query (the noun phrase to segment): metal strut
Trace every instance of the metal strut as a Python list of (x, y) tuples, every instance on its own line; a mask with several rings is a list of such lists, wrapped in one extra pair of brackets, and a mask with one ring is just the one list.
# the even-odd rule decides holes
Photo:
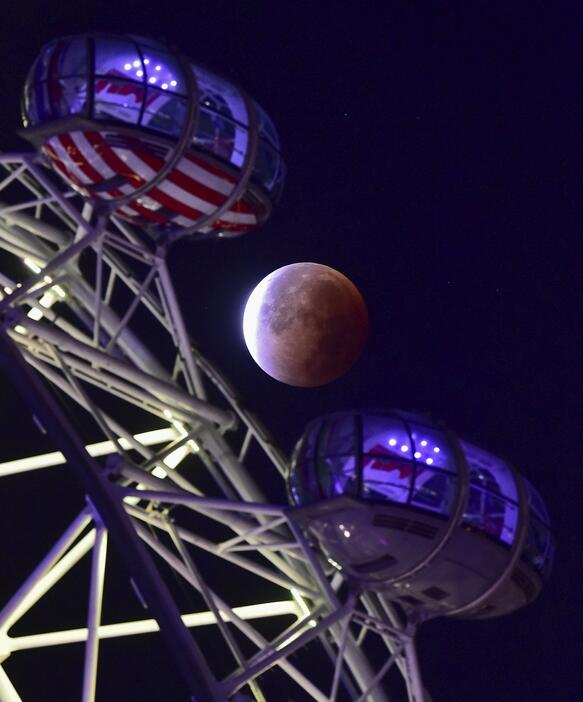
[(167, 588), (155, 567), (145, 547), (135, 531), (112, 484), (103, 474), (96, 461), (88, 455), (73, 426), (57, 402), (42, 383), (38, 376), (22, 357), (2, 326), (0, 330), (0, 362), (38, 417), (49, 435), (65, 456), (69, 465), (81, 483), (108, 531), (112, 541), (126, 564), (130, 574), (159, 624), (161, 633), (186, 686), (194, 702), (220, 702), (219, 692), (200, 650), (182, 621), (178, 610)]

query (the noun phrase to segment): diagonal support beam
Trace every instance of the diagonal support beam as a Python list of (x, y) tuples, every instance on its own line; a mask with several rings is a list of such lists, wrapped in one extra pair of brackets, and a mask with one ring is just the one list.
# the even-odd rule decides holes
[(57, 582), (92, 548), (94, 537), (94, 532), (90, 532), (73, 546), (74, 543), (89, 523), (91, 518), (85, 509), (72, 523), (45, 556), (15, 594), (0, 612), (0, 631), (5, 632), (17, 621)]
[(97, 529), (92, 561), (87, 628), (88, 633), (85, 650), (84, 672), (82, 698), (82, 702), (95, 702), (95, 698), (97, 678), (97, 669), (99, 645), (99, 628), (101, 621), (101, 617), (104, 583), (107, 547), (107, 531), (100, 525)]
[(103, 233), (106, 221), (106, 217), (99, 217), (95, 227), (91, 227), (88, 222), (83, 221), (83, 225), (86, 231), (85, 235), (70, 246), (59, 253), (52, 259), (47, 264), (41, 271), (27, 280), (25, 285), (15, 290), (0, 302), (0, 312), (4, 312), (9, 307), (13, 305), (27, 295), (35, 287), (40, 283), (43, 283), (45, 276), (52, 274), (57, 271), (70, 261), (76, 257), (85, 249), (96, 241)]
[(0, 666), (0, 702), (23, 702), (21, 698), (2, 666)]
[(72, 424), (56, 401), (10, 340), (4, 328), (0, 328), (0, 359), (21, 392), (35, 410), (50, 437), (59, 445), (74, 472), (86, 491), (109, 533), (112, 541), (125, 562), (130, 573), (160, 626), (161, 633), (188, 690), (196, 702), (218, 702), (218, 688), (197, 645), (180, 619), (180, 614), (167, 588), (155, 567), (145, 547), (137, 535), (112, 484), (106, 478), (95, 461), (87, 454)]
[(100, 350), (76, 340), (48, 325), (30, 320), (24, 313), (14, 310), (9, 313), (8, 324), (18, 323), (23, 325), (33, 334), (59, 348), (60, 351), (66, 352), (83, 359), (142, 388), (146, 387), (155, 395), (159, 395), (186, 408), (199, 415), (228, 428), (233, 425), (234, 419), (232, 413), (219, 409), (211, 404), (193, 397), (189, 395), (178, 387), (142, 371), (126, 362), (115, 358)]

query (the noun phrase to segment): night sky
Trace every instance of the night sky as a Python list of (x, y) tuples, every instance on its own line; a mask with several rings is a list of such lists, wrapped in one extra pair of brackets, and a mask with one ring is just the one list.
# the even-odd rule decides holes
[[(180, 242), (171, 254), (171, 267), (193, 339), (237, 387), (247, 406), (263, 419), (287, 453), (309, 420), (327, 411), (363, 407), (392, 407), (430, 412), (469, 439), (507, 458), (537, 486), (549, 508), (557, 542), (555, 571), (537, 603), (504, 619), (472, 623), (438, 620), (419, 633), (421, 670), (435, 702), (560, 702), (578, 699), (583, 681), (581, 589), (581, 429), (581, 160), (583, 7), (579, 3), (503, 2), (180, 2), (176, 1), (117, 3), (17, 3), (3, 19), (0, 59), (3, 83), (0, 146), (5, 151), (27, 148), (13, 133), (19, 125), (19, 97), (26, 73), (42, 44), (60, 35), (92, 31), (128, 32), (158, 38), (245, 87), (273, 119), (281, 138), (288, 171), (283, 197), (266, 227), (238, 239), (218, 242)], [(258, 281), (277, 267), (300, 261), (314, 261), (339, 269), (360, 288), (370, 311), (370, 338), (361, 359), (344, 378), (320, 389), (295, 389), (273, 381), (254, 365), (244, 346), (240, 321), (246, 298)], [(27, 453), (14, 446), (15, 428), (6, 421), (3, 432), (9, 458)], [(31, 419), (27, 408), (9, 410), (23, 426)]]

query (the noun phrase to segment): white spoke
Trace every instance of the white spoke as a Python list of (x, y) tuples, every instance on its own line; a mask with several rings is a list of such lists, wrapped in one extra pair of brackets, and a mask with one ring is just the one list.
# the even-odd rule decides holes
[(95, 545), (93, 551), (89, 597), (89, 604), (87, 630), (82, 698), (82, 702), (95, 702), (99, 640), (99, 629), (101, 616), (107, 547), (107, 531), (100, 525), (96, 531)]

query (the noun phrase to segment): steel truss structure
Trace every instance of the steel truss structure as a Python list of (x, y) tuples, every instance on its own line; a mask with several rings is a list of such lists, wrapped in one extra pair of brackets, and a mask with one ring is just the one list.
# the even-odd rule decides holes
[[(68, 462), (85, 489), (87, 500), (17, 592), (0, 610), (0, 702), (36, 702), (22, 697), (10, 678), (11, 661), (23, 650), (84, 644), (84, 669), (79, 674), (79, 700), (91, 702), (99, 698), (99, 649), (105, 639), (137, 636), (160, 630), (193, 701), (282, 699), (328, 701), (387, 702), (391, 699), (428, 700), (419, 676), (414, 643), (415, 626), (378, 595), (350, 590), (338, 565), (329, 561), (309, 542), (283, 497), (286, 459), (260, 423), (243, 406), (227, 381), (194, 347), (187, 332), (166, 259), (166, 243), (151, 240), (108, 211), (97, 209), (55, 179), (34, 154), (11, 154), (0, 157), (4, 171), (0, 186), (0, 242), (6, 263), (0, 275), (1, 342), (4, 363), (33, 404), (35, 416), (61, 451), (0, 463), (0, 476), (30, 473)], [(78, 627), (14, 636), (12, 627), (89, 554), (91, 559), (86, 618)], [(149, 618), (103, 623), (102, 606), (109, 568), (109, 541), (121, 555), (137, 594), (147, 602)], [(187, 597), (179, 599), (167, 572), (187, 586)], [(211, 647), (206, 637), (214, 629)]]

